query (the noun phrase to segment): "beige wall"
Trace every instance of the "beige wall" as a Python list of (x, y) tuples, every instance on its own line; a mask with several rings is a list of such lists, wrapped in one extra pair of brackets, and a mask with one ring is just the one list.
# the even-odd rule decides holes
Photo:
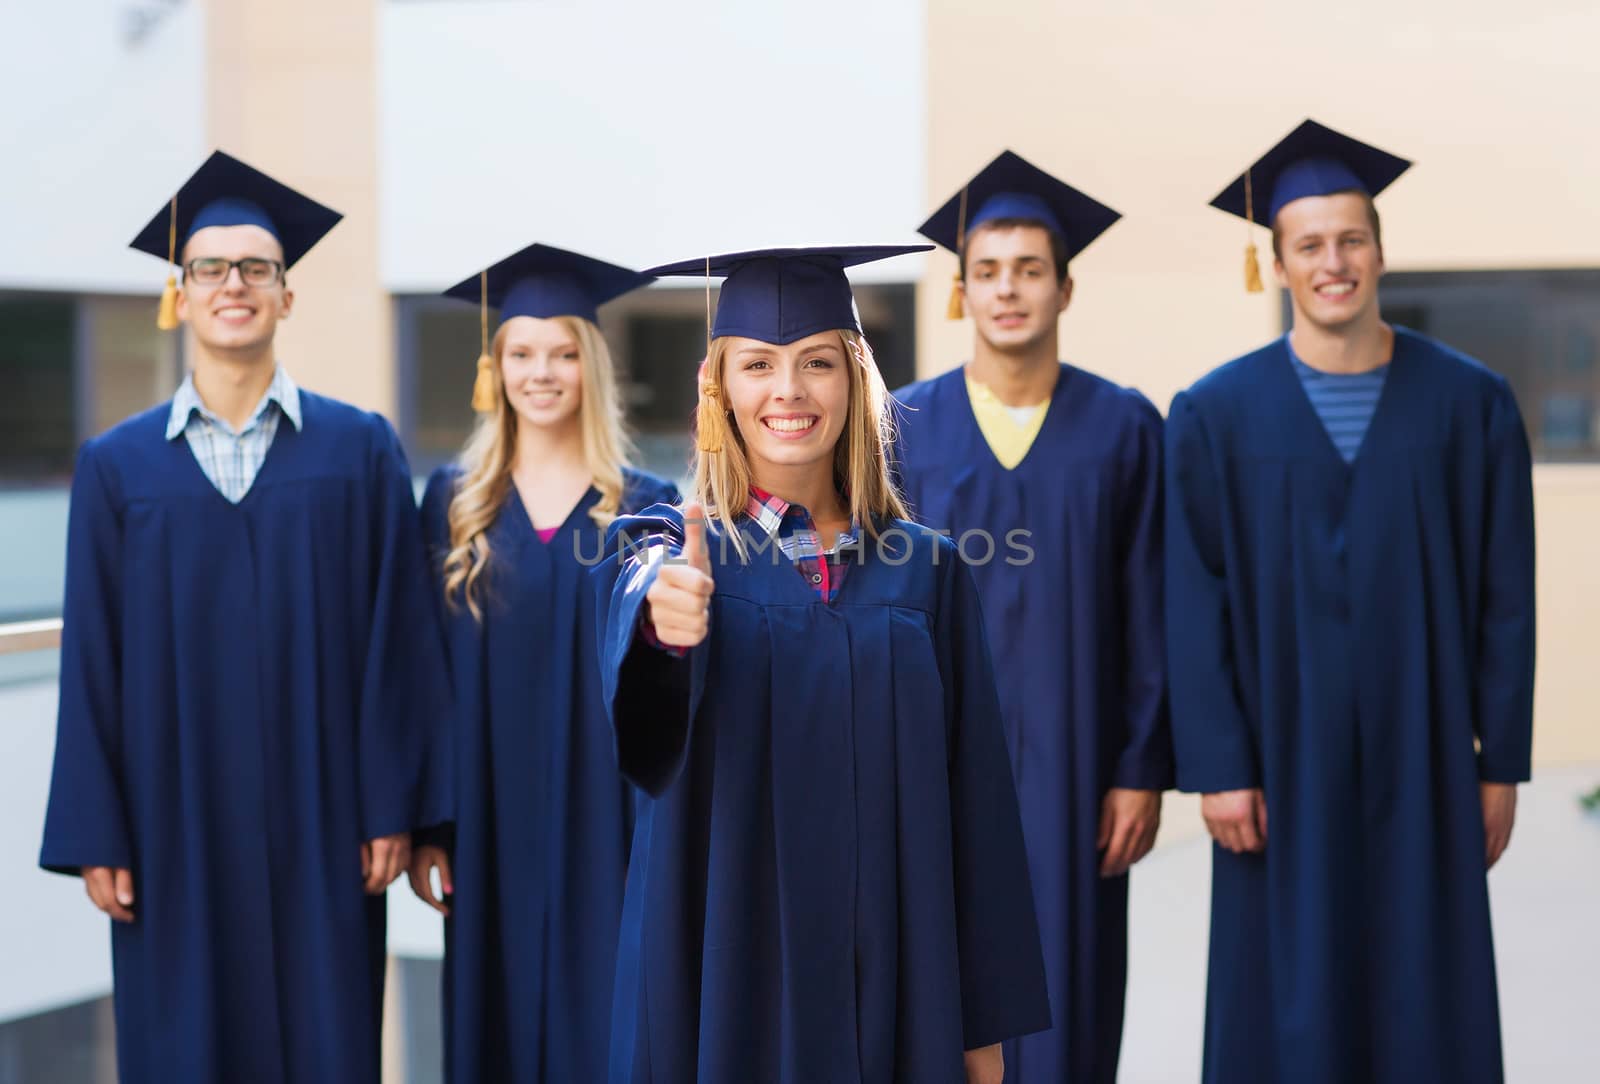
[[(1394, 270), (1600, 266), (1600, 141), (1594, 138), (1593, 42), (1600, 40), (1600, 6), (1568, 0), (1530, 0), (1511, 9), (1481, 1), (1407, 4), (1352, 0), (1333, 9), (1250, 2), (1221, 7), (1166, 0), (1114, 5), (1032, 0), (928, 0), (928, 184), (924, 208), (907, 208), (907, 229), (1007, 146), (1121, 211), (1126, 217), (1074, 263), (1075, 298), (1062, 323), (1065, 358), (1142, 389), (1159, 405), (1210, 367), (1253, 347), (1280, 330), (1276, 294), (1246, 295), (1240, 286), (1245, 224), (1205, 204), (1246, 165), (1308, 115), (1419, 163), (1381, 198), (1387, 256)], [(1594, 539), (1600, 532), (1600, 467), (1537, 468), (1541, 608), (1536, 754), (1541, 761), (1600, 760), (1600, 654), (1590, 615), (1600, 613), (1600, 579)], [(968, 356), (972, 325), (943, 319), (954, 258), (940, 254), (918, 292), (920, 371), (939, 372)]]
[(279, 331), (278, 355), (302, 386), (395, 416), (396, 398), (391, 302), (380, 284), (377, 155), (377, 49), (380, 0), (275, 0), (265, 3), (206, 0), (206, 128), (210, 146), (228, 151), (345, 214), (344, 220), (288, 276), (296, 295), (294, 313)]

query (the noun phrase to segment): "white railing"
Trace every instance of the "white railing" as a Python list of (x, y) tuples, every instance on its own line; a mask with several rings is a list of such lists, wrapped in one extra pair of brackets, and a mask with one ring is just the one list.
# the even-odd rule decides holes
[(60, 648), (62, 621), (57, 618), (44, 620), (0, 624), (0, 655)]

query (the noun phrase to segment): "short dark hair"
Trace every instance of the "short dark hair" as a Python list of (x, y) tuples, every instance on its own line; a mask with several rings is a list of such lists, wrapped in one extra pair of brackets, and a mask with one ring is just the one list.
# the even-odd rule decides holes
[[(1371, 229), (1380, 252), (1382, 252), (1381, 221), (1372, 196), (1368, 193), (1359, 189), (1348, 189), (1340, 192), (1330, 193), (1328, 195), (1351, 194), (1359, 196), (1364, 204)], [(1282, 231), (1277, 217), (1274, 217), (1271, 226), (1273, 252), (1275, 259), (1281, 262)]]
[[(1049, 238), (1058, 286), (1064, 284), (1068, 276), (1068, 253), (1065, 240), (1057, 231), (1041, 220), (1024, 217), (1002, 217), (984, 221), (973, 229), (971, 233), (986, 230), (1007, 230), (1019, 228), (1039, 228), (1044, 230)], [(958, 255), (960, 276), (964, 283), (966, 276), (966, 247), (964, 243)]]

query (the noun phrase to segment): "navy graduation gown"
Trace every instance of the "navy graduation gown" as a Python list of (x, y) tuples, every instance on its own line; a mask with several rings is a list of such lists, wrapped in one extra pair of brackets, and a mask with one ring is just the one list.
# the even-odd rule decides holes
[[(454, 693), (456, 803), (452, 849), (453, 896), (446, 931), (443, 1011), (446, 1078), (455, 1084), (600, 1081), (605, 1073), (617, 934), (632, 825), (631, 789), (617, 774), (599, 688), (594, 594), (586, 581), (603, 548), (604, 531), (588, 515), (600, 493), (591, 487), (548, 543), (539, 541), (515, 487), (488, 532), (492, 558), (484, 575), (481, 624), (464, 606), (441, 603)], [(424, 531), (437, 568), (450, 547), (447, 513), (459, 474), (448, 466), (433, 474), (422, 502)], [(626, 471), (623, 512), (678, 498), (675, 487), (650, 475)]]
[(83, 446), (71, 492), (57, 746), (41, 856), (43, 867), (70, 874), (87, 865), (132, 868), (137, 922), (111, 924), (119, 1078), (126, 1084), (170, 1084), (177, 1081), (378, 1082), (384, 900), (363, 892), (359, 856), (362, 841), (438, 822), (446, 815), (448, 778), (430, 768), (444, 744), (446, 689), (410, 477), (395, 435), (385, 420), (302, 390), (303, 431), (281, 424), (253, 487), (235, 506), (208, 481), (184, 439), (166, 440), (167, 406), (136, 416)]
[(903, 489), (919, 522), (951, 533), (975, 562), (987, 552), (982, 532), (993, 538), (993, 558), (972, 567), (990, 636), (1038, 911), (1055, 1027), (1006, 1045), (1007, 1084), (1089, 1084), (1115, 1081), (1121, 1041), (1126, 978), (1128, 877), (1102, 879), (1096, 837), (1103, 795), (1113, 786), (1160, 790), (1172, 785), (1172, 759), (1166, 699), (1162, 601), (1161, 417), (1142, 395), (1063, 364), (1042, 427), (1021, 463), (1009, 471), (994, 457), (976, 421), (961, 368), (899, 391), (897, 467)]
[[(609, 602), (600, 658), (620, 766), (652, 799), (641, 799), (619, 949), (610, 1074), (612, 1082), (728, 1084), (965, 1084), (962, 1052), (1049, 1026), (1049, 1011), (1020, 828), (983, 628), (972, 583), (950, 543), (910, 524), (897, 524), (880, 551), (870, 539), (832, 604), (823, 603), (774, 545), (743, 562), (714, 530), (708, 539), (716, 583), (709, 639), (679, 660), (635, 640), (641, 607), (660, 565), (610, 556), (595, 580)], [(614, 526), (614, 536), (661, 532), (677, 546), (682, 524), (678, 510), (661, 506)]]
[(1217, 1084), (1449, 1081), (1453, 1084), (1499, 1084), (1502, 1061), (1478, 781), (1514, 782), (1529, 779), (1534, 621), (1534, 540), (1528, 444), (1512, 393), (1503, 379), (1440, 344), (1397, 327), (1392, 368), (1354, 465), (1341, 460), (1298, 382), (1283, 340), (1215, 370), (1175, 399), (1168, 424), (1168, 574), (1171, 675), (1179, 785), (1200, 793), (1264, 787), (1269, 837), (1264, 854), (1238, 856), (1215, 847), (1204, 1078)]

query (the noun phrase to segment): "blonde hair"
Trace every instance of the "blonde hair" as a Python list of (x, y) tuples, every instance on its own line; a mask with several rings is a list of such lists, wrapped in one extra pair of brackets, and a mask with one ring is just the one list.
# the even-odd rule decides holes
[[(845, 496), (852, 516), (868, 536), (877, 538), (882, 520), (909, 518), (903, 499), (893, 484), (888, 456), (895, 437), (889, 394), (865, 337), (854, 331), (841, 329), (839, 333), (848, 360), (849, 388), (847, 418), (833, 455), (834, 486)], [(725, 336), (712, 339), (699, 392), (704, 407), (698, 412), (699, 425), (712, 428), (713, 432), (699, 432), (692, 486), (695, 498), (704, 506), (708, 519), (719, 521), (742, 556), (746, 553), (741, 532), (727, 530), (745, 511), (753, 478), (743, 439), (721, 395), (731, 340)]]
[[(487, 532), (512, 492), (518, 418), (506, 396), (501, 366), (507, 331), (502, 324), (492, 343), (494, 410), (482, 415), (457, 460), (461, 473), (448, 509), (449, 550), (443, 562), (444, 595), (453, 608), (464, 604), (476, 620), (482, 620), (482, 579), (492, 555)], [(579, 414), (584, 458), (600, 496), (588, 514), (598, 527), (606, 527), (619, 513), (624, 487), (623, 467), (632, 455), (610, 352), (597, 326), (588, 320), (570, 315), (552, 318), (576, 341), (580, 358), (582, 393)]]

